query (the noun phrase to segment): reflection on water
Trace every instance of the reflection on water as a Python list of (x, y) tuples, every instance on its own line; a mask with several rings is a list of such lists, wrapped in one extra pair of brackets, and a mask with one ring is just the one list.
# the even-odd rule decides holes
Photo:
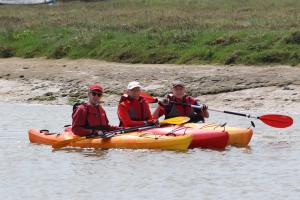
[(96, 149), (90, 148), (83, 148), (71, 147), (67, 147), (65, 148), (56, 150), (52, 150), (53, 153), (57, 152), (62, 151), (66, 153), (79, 153), (83, 155), (83, 156), (90, 157), (103, 157), (107, 154), (107, 150)]
[[(78, 200), (95, 199), (222, 199), (298, 199), (300, 192), (300, 126), (298, 120), (296, 120), (293, 127), (286, 129), (276, 129), (268, 126), (259, 121), (255, 121), (256, 126), (253, 138), (248, 148), (241, 148), (229, 147), (224, 151), (193, 149), (186, 152), (176, 152), (168, 151), (115, 149), (103, 150), (70, 148), (54, 151), (49, 146), (43, 145), (29, 144), (27, 132), (30, 127), (41, 129), (47, 128), (52, 132), (61, 132), (65, 124), (70, 124), (71, 106), (54, 106), (11, 104), (1, 103), (0, 108), (0, 193), (1, 199), (12, 200), (33, 200), (74, 199)], [(211, 113), (210, 122), (226, 123), (233, 126), (249, 127), (249, 120), (236, 116), (227, 117), (228, 115)], [(110, 121), (117, 126), (116, 108), (106, 108)], [(300, 118), (294, 114), (294, 119)]]

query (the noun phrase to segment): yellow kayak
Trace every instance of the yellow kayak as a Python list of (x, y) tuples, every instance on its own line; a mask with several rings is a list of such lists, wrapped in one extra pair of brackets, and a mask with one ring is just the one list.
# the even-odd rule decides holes
[(227, 145), (229, 145), (239, 147), (243, 147), (248, 146), (253, 134), (253, 130), (250, 128), (245, 128), (231, 127), (226, 125), (224, 126), (218, 124), (210, 123), (187, 123), (183, 125), (186, 127), (187, 127), (212, 130), (221, 131), (227, 132), (229, 135), (229, 139)]
[[(81, 138), (70, 143), (67, 146), (86, 148), (96, 148), (107, 149), (111, 148), (132, 149), (150, 149), (173, 150), (180, 150), (178, 151), (187, 150), (192, 140), (192, 135), (176, 136), (162, 136), (144, 132), (140, 131), (138, 132), (133, 132), (125, 134), (118, 134), (110, 138)], [(55, 133), (53, 134), (48, 131), (42, 130), (30, 129), (28, 133), (30, 142), (35, 143), (52, 145), (58, 142), (66, 140), (70, 140), (79, 137), (70, 132), (65, 132), (57, 134)]]

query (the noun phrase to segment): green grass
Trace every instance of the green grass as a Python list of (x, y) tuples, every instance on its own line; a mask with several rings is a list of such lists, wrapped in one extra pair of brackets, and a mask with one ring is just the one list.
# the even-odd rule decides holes
[(300, 5), (300, 1), (296, 0), (253, 0), (249, 1), (243, 0), (188, 0), (184, 1), (178, 0), (108, 0), (96, 2), (82, 2), (58, 3), (51, 6), (46, 5), (26, 6), (0, 6), (0, 57), (18, 56), (27, 58), (45, 56), (49, 58), (92, 58), (110, 61), (137, 63), (172, 63), (209, 64), (213, 63), (224, 64), (263, 64), (276, 63), (296, 65), (300, 62), (300, 13), (297, 9)]

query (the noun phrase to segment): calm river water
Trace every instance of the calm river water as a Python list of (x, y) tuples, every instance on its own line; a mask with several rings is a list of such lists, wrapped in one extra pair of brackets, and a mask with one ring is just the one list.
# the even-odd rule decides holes
[[(53, 106), (0, 103), (0, 197), (4, 200), (67, 200), (134, 199), (152, 200), (157, 199), (181, 200), (186, 199), (245, 199), (249, 200), (266, 199), (293, 199), (298, 200), (300, 195), (300, 115), (292, 115), (295, 121), (294, 126), (286, 129), (276, 129), (257, 121), (254, 135), (249, 148), (240, 148), (230, 147), (223, 151), (196, 149), (183, 152), (140, 150), (94, 150), (90, 149), (80, 150), (63, 150), (52, 152), (51, 146), (30, 144), (28, 140), (27, 132), (30, 127), (41, 129), (47, 128), (52, 132), (59, 132), (65, 124), (70, 124), (71, 106)], [(248, 119), (212, 112), (210, 121), (221, 122), (228, 122), (231, 126), (249, 127)], [(115, 114), (117, 108), (106, 108), (110, 121), (114, 124), (119, 124)]]

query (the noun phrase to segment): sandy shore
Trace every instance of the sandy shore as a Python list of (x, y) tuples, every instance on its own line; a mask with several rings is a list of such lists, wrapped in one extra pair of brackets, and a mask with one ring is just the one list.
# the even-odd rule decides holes
[(105, 89), (104, 104), (113, 106), (117, 105), (120, 95), (130, 81), (137, 80), (141, 82), (145, 90), (155, 96), (163, 96), (169, 91), (171, 82), (176, 79), (180, 79), (187, 84), (188, 92), (192, 95), (200, 98), (201, 101), (214, 108), (224, 110), (263, 112), (292, 113), (300, 114), (300, 68), (287, 66), (225, 66), (197, 65), (163, 65), (141, 64), (131, 64), (111, 63), (102, 61), (85, 59), (77, 60), (59, 59), (61, 60), (34, 59), (8, 58), (10, 59), (0, 59), (0, 101), (5, 102), (12, 102), (52, 104), (67, 104), (78, 98), (84, 99), (87, 85), (97, 82), (101, 83)]

